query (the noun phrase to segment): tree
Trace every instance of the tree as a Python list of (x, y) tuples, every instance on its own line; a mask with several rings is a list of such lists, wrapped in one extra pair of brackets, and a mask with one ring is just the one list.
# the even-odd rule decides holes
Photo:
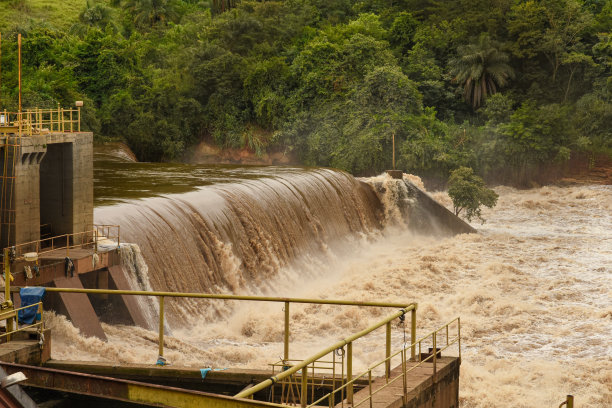
[(132, 12), (136, 23), (141, 26), (147, 26), (152, 27), (156, 24), (174, 20), (177, 16), (175, 2), (171, 0), (128, 0), (125, 7)]
[(449, 62), (454, 81), (463, 85), (464, 89), (464, 97), (467, 103), (471, 103), (474, 108), (478, 108), (483, 100), (488, 96), (497, 92), (497, 87), (502, 87), (506, 85), (509, 79), (514, 77), (514, 71), (507, 63), (509, 59), (507, 54), (499, 50), (499, 44), (495, 41), (491, 40), (488, 34), (483, 34), (479, 38), (477, 43), (458, 47), (458, 57), (453, 59)]
[(492, 209), (496, 204), (499, 195), (492, 190), (486, 187), (482, 178), (474, 174), (473, 169), (466, 167), (460, 167), (451, 173), (448, 183), (448, 193), (453, 202), (455, 215), (459, 216), (464, 209), (465, 211), (465, 218), (469, 221), (476, 216), (483, 224), (485, 220), (481, 217), (481, 208), (483, 205)]

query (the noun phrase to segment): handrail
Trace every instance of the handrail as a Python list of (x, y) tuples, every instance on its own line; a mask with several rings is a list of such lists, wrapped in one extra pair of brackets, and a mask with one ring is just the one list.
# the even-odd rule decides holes
[(61, 108), (58, 103), (58, 107), (53, 109), (41, 109), (37, 108), (24, 110), (20, 112), (0, 111), (0, 133), (14, 133), (20, 136), (31, 136), (35, 134), (43, 134), (46, 132), (55, 132), (72, 133), (81, 131), (81, 112), (80, 107), (73, 109)]
[[(52, 288), (50, 287), (45, 290), (49, 292), (72, 293), (99, 294), (143, 296), (154, 296), (159, 298), (159, 339), (158, 343), (159, 351), (159, 356), (163, 358), (164, 348), (164, 301), (165, 297), (176, 297), (200, 299), (234, 300), (257, 301), (284, 303), (285, 322), (284, 331), (284, 357), (283, 361), (289, 361), (289, 307), (291, 303), (306, 304), (317, 304), (351, 306), (382, 307), (401, 308), (400, 312), (393, 314), (398, 316), (403, 315), (408, 311), (411, 311), (411, 338), (413, 342), (416, 338), (416, 311), (418, 306), (415, 302), (410, 304), (398, 303), (320, 299), (276, 297), (200, 293), (180, 292), (150, 291), (94, 289), (76, 288)], [(416, 349), (413, 346), (412, 351), (413, 357)], [(390, 336), (386, 340), (390, 342)], [(386, 347), (390, 350), (390, 344)], [(371, 331), (376, 328), (371, 328)]]
[[(343, 385), (337, 388), (307, 406), (312, 407), (318, 404), (327, 398), (329, 399), (330, 403), (334, 400), (335, 394), (349, 388), (359, 379), (367, 375), (369, 380), (369, 395), (364, 399), (353, 405), (353, 408), (357, 407), (367, 401), (372, 401), (373, 396), (389, 386), (400, 378), (404, 378), (404, 393), (406, 393), (406, 383), (405, 379), (407, 374), (421, 365), (426, 362), (432, 361), (433, 375), (437, 375), (437, 355), (457, 342), (459, 357), (461, 357), (460, 344), (460, 317), (457, 317), (446, 324), (424, 336), (410, 345), (410, 349), (418, 344), (419, 348), (419, 359), (417, 363), (408, 369), (407, 367), (406, 346), (385, 359), (371, 366), (365, 371)], [(387, 378), (387, 383), (373, 392), (371, 386), (372, 371), (401, 354), (402, 358), (402, 372), (393, 379)], [(421, 358), (421, 342), (432, 337), (433, 348), (432, 353), (424, 359)], [(446, 330), (446, 346), (443, 348), (436, 348), (436, 343), (437, 335), (441, 330)], [(457, 324), (457, 334), (451, 342), (448, 336), (448, 327), (456, 322)]]
[[(407, 397), (406, 378), (408, 373), (427, 362), (432, 362), (434, 379), (437, 375), (437, 355), (457, 343), (461, 359), (460, 318), (458, 317), (428, 334), (416, 339), (416, 303), (406, 304), (386, 302), (375, 302), (323, 299), (296, 298), (203, 293), (152, 291), (118, 290), (69, 288), (46, 288), (47, 292), (148, 296), (159, 297), (160, 314), (159, 325), (159, 356), (163, 358), (164, 338), (164, 297), (204, 299), (236, 300), (277, 302), (285, 304), (285, 316), (287, 317), (290, 303), (383, 307), (399, 307), (400, 310), (364, 329), (319, 351), (308, 358), (289, 367), (294, 360), (289, 360), (289, 318), (285, 319), (285, 333), (284, 340), (285, 358), (275, 365), (282, 364), (284, 370), (259, 383), (236, 394), (236, 398), (252, 398), (254, 394), (284, 380), (301, 371), (301, 404), (302, 408), (313, 407), (326, 399), (332, 407), (337, 393), (341, 393), (343, 402), (346, 393), (346, 401), (354, 408), (369, 400), (371, 407), (373, 396), (402, 378), (404, 383), (404, 397)], [(346, 345), (346, 380), (344, 380), (344, 352), (343, 354), (341, 386), (336, 389), (335, 373), (331, 381), (333, 390), (310, 404), (307, 403), (309, 389), (308, 382), (308, 368), (312, 366), (312, 374), (319, 363), (329, 363), (336, 364), (335, 357), (333, 361), (322, 361), (321, 358), (338, 350), (343, 350)], [(368, 367), (366, 371), (356, 376), (352, 376), (352, 346), (354, 341), (383, 326), (387, 326), (386, 358)], [(411, 311), (411, 334), (410, 343), (404, 343), (400, 350), (391, 353), (390, 334), (391, 322), (399, 318), (403, 323), (405, 315)], [(369, 395), (357, 403), (353, 403), (353, 388), (357, 383), (364, 384), (360, 380), (367, 376)], [(373, 371), (384, 365), (386, 384), (373, 391), (372, 386)], [(401, 373), (391, 378), (391, 360), (401, 355)], [(432, 350), (427, 357), (423, 358), (421, 352), (422, 345), (430, 339), (433, 346)], [(437, 347), (439, 334), (444, 331), (446, 343), (443, 347)], [(456, 334), (451, 338), (448, 328), (456, 323)], [(411, 360), (416, 363), (410, 367), (406, 363)], [(314, 398), (314, 388), (310, 388), (313, 400)], [(331, 367), (317, 367), (329, 370)], [(418, 346), (418, 358), (415, 353)], [(36, 323), (42, 327), (43, 323)], [(23, 330), (32, 326), (16, 330)], [(411, 353), (408, 357), (408, 348)]]
[[(41, 319), (37, 322), (29, 325), (21, 327), (17, 324), (17, 328), (15, 329), (12, 328), (12, 324), (7, 324), (5, 333), (0, 333), (0, 338), (4, 337), (6, 336), (8, 340), (12, 334), (34, 327), (38, 327), (41, 329), (39, 331), (42, 333), (44, 326), (42, 302), (33, 303), (33, 304), (14, 309), (13, 308), (7, 309), (0, 311), (0, 320), (18, 319), (18, 312), (29, 308), (36, 307), (40, 312)], [(7, 314), (11, 314), (8, 317)]]
[[(100, 225), (94, 225), (93, 229), (86, 231), (60, 235), (18, 244), (8, 248), (15, 251), (11, 255), (13, 260), (21, 259), (24, 253), (33, 251), (39, 255), (62, 249), (67, 249), (66, 256), (69, 256), (69, 250), (73, 248), (81, 247), (89, 245), (96, 245), (102, 237), (109, 239), (116, 240), (118, 246), (120, 243), (120, 225), (109, 225), (104, 224)], [(57, 246), (54, 244), (58, 241), (63, 243)]]
[[(376, 363), (360, 374), (351, 379), (339, 387), (334, 389), (317, 400), (312, 402), (308, 407), (313, 407), (328, 398), (331, 407), (336, 394), (347, 390), (353, 386), (357, 380), (368, 375), (369, 396), (351, 406), (354, 408), (369, 400), (371, 405), (373, 396), (388, 387), (400, 378), (404, 379), (404, 397), (406, 397), (406, 375), (410, 372), (428, 361), (433, 361), (433, 371), (434, 377), (437, 373), (437, 354), (441, 353), (452, 345), (458, 342), (459, 358), (461, 358), (461, 350), (460, 333), (461, 319), (457, 317), (441, 327), (422, 337), (408, 347), (413, 348), (418, 344), (419, 348), (419, 358), (417, 363), (408, 369), (407, 367), (406, 346), (389, 356), (383, 360)], [(387, 383), (372, 393), (372, 371), (383, 364), (387, 364), (390, 360), (399, 355), (402, 357), (402, 369), (401, 373), (391, 380), (387, 375)], [(421, 343), (431, 337), (434, 346), (431, 354), (423, 360), (421, 357)], [(435, 347), (437, 335), (441, 330), (446, 330), (446, 347), (438, 349)], [(457, 321), (457, 335), (450, 342), (448, 335), (448, 327)], [(417, 361), (413, 357), (412, 361)]]
[[(240, 398), (246, 398), (257, 392), (262, 390), (291, 375), (324, 356), (353, 342), (359, 338), (368, 334), (378, 328), (405, 314), (409, 311), (416, 310), (416, 303), (408, 306), (367, 328), (355, 334), (337, 342), (330, 346), (320, 351), (308, 358), (275, 376), (263, 381), (256, 385), (240, 392), (234, 396)], [(301, 376), (305, 377), (305, 370)]]
[(91, 289), (79, 288), (54, 288), (50, 287), (45, 290), (51, 292), (74, 293), (124, 295), (167, 297), (185, 297), (189, 298), (229, 300), (266, 301), (267, 302), (281, 302), (334, 305), (353, 306), (388, 307), (397, 308), (416, 307), (416, 303), (408, 304), (385, 302), (353, 301), (303, 298), (273, 297), (223, 294), (218, 294), (187, 292), (146, 291), (132, 290)]

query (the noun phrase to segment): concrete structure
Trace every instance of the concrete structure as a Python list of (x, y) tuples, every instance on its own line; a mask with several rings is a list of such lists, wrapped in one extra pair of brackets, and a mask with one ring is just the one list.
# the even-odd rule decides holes
[(39, 240), (42, 226), (49, 236), (54, 236), (91, 230), (93, 226), (93, 134), (88, 132), (76, 132), (72, 133), (54, 132), (50, 133), (19, 137), (11, 134), (0, 137), (0, 164), (3, 176), (0, 180), (0, 188), (2, 192), (2, 217), (3, 221), (0, 244), (3, 248), (16, 244)]
[[(372, 392), (376, 393), (372, 399), (372, 407), (379, 408), (459, 408), (459, 383), (460, 359), (456, 357), (440, 357), (437, 362), (437, 373), (433, 376), (433, 364), (429, 362), (423, 364), (408, 373), (406, 383), (408, 391), (407, 398), (404, 399), (402, 381), (397, 381), (387, 386), (387, 382), (384, 377), (376, 378), (372, 383)], [(368, 398), (369, 392), (367, 387), (354, 394), (354, 400), (356, 404), (363, 400)], [(391, 378), (396, 378), (401, 372), (402, 366), (397, 366), (391, 373)], [(409, 370), (416, 363), (408, 363)], [(335, 406), (341, 408), (342, 403)], [(369, 401), (364, 404), (369, 406)], [(345, 400), (344, 406), (348, 406)]]

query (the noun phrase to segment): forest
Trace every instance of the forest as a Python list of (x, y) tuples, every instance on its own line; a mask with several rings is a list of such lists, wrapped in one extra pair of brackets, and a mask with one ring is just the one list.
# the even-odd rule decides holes
[(24, 107), (72, 106), (76, 100), (84, 100), (83, 126), (95, 133), (97, 141), (120, 140), (127, 143), (141, 161), (181, 161), (194, 145), (203, 141), (225, 148), (247, 148), (256, 153), (287, 152), (305, 165), (336, 167), (358, 175), (373, 175), (391, 167), (392, 141), (395, 137), (397, 169), (443, 180), (456, 168), (469, 167), (489, 181), (523, 183), (549, 166), (562, 166), (574, 155), (612, 157), (612, 2), (608, 0), (217, 0), (69, 0), (53, 3), (45, 0), (0, 0), (0, 28), (2, 35), (0, 110), (17, 110), (17, 33), (23, 36)]

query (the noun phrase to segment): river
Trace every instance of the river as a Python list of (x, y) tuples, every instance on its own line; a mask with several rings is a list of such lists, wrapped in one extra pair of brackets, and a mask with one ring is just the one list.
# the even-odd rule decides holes
[[(462, 349), (460, 395), (461, 407), (556, 407), (571, 393), (580, 407), (610, 407), (612, 401), (612, 186), (553, 186), (524, 190), (497, 186), (498, 206), (482, 211), (487, 223), (474, 225), (479, 233), (445, 237), (420, 235), (376, 209), (370, 196), (354, 178), (332, 170), (299, 168), (165, 165), (138, 163), (96, 156), (96, 221), (121, 223), (124, 236), (138, 243), (147, 262), (146, 278), (153, 289), (190, 290), (324, 298), (418, 303), (418, 334), (424, 334), (461, 315)], [(172, 364), (202, 367), (265, 367), (282, 355), (282, 306), (210, 301), (180, 303), (171, 301), (172, 322), (165, 355)], [(103, 325), (110, 341), (82, 337), (62, 316), (53, 316), (53, 358), (121, 362), (153, 363), (156, 357), (157, 332), (133, 327)], [(292, 357), (303, 357), (382, 318), (389, 311), (348, 307), (295, 306), (291, 313)], [(358, 344), (359, 368), (383, 355), (384, 332), (376, 332)], [(403, 327), (393, 327), (393, 349), (403, 345)], [(448, 208), (450, 200), (443, 191), (431, 195)]]

